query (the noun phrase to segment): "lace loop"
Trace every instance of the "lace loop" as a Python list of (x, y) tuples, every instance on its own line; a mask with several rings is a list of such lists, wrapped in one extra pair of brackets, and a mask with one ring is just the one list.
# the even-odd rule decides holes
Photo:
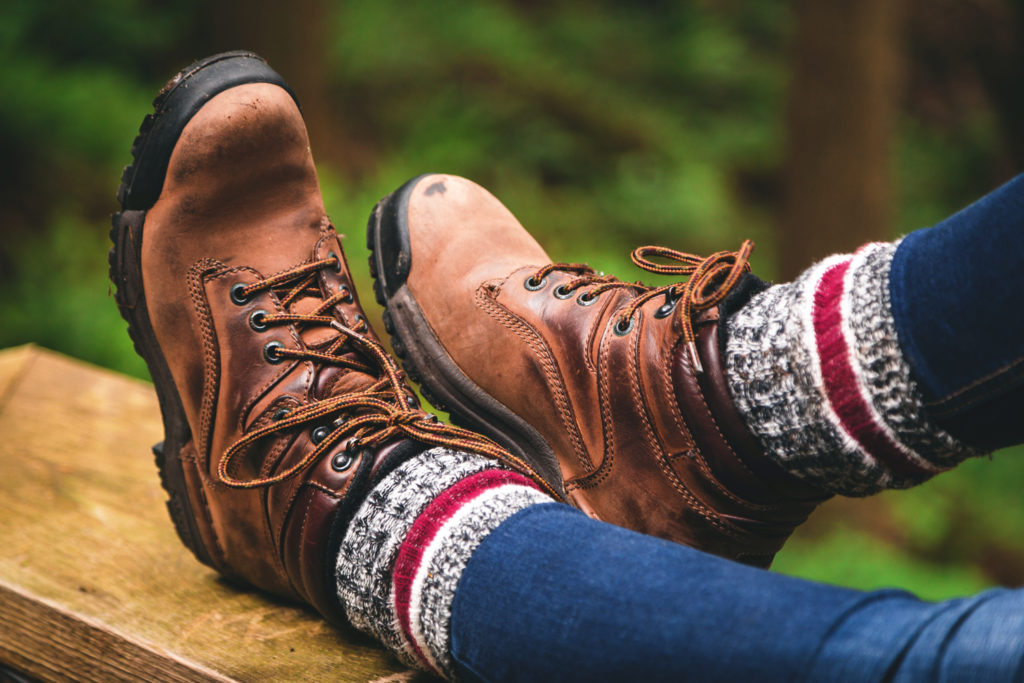
[[(316, 401), (287, 411), (277, 410), (272, 418), (251, 428), (224, 452), (217, 464), (217, 475), (221, 483), (233, 488), (245, 489), (264, 488), (297, 476), (345, 441), (346, 452), (354, 458), (367, 447), (379, 446), (394, 438), (407, 437), (427, 444), (474, 452), (497, 459), (528, 476), (553, 497), (560, 497), (529, 465), (488, 438), (461, 428), (437, 422), (435, 416), (423, 411), (409, 393), (397, 364), (376, 340), (366, 335), (370, 328), (362, 315), (355, 315), (353, 325), (347, 325), (331, 313), (335, 305), (353, 301), (347, 286), (326, 297), (317, 282), (317, 274), (323, 269), (342, 270), (342, 261), (332, 252), (329, 258), (305, 263), (255, 283), (232, 287), (232, 300), (239, 304), (249, 302), (257, 292), (289, 286), (288, 292), (279, 292), (284, 310), (300, 298), (317, 298), (323, 300), (309, 313), (262, 313), (257, 322), (262, 329), (285, 324), (301, 328), (312, 326), (331, 329), (338, 333), (334, 339), (312, 348), (288, 348), (277, 342), (272, 355), (276, 362), (287, 360), (307, 360), (319, 365), (347, 367), (369, 375), (376, 379), (361, 390)], [(303, 458), (286, 469), (273, 475), (242, 479), (232, 474), (249, 449), (262, 439), (273, 438), (310, 424), (316, 424), (316, 440), (310, 434), (310, 443), (314, 446)]]

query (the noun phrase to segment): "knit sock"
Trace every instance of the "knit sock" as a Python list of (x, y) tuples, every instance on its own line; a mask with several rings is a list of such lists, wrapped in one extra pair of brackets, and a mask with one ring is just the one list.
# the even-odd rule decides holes
[(856, 254), (833, 256), (808, 269), (793, 283), (773, 286), (758, 294), (726, 321), (726, 370), (731, 392), (751, 431), (758, 437), (769, 457), (798, 478), (830, 492), (854, 496), (868, 495), (885, 488), (905, 488), (915, 485), (977, 453), (935, 425), (926, 413), (921, 392), (901, 349), (890, 305), (889, 273), (896, 243), (874, 243), (861, 248)]
[(523, 508), (553, 501), (525, 476), (502, 468), (496, 461), (477, 455), (434, 447), (400, 465), (373, 488), (351, 521), (338, 553), (336, 575), (339, 594), (351, 624), (379, 639), (405, 663), (451, 678), (454, 674), (449, 654), (451, 605), (461, 574), (475, 549), (499, 524)]

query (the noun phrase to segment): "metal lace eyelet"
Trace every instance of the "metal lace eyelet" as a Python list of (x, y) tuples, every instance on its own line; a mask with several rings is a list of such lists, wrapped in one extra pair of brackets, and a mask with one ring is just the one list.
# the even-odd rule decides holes
[(564, 300), (573, 297), (573, 291), (567, 288), (565, 284), (557, 286), (553, 291), (553, 297)]
[(233, 303), (237, 305), (246, 305), (251, 299), (251, 295), (245, 295), (244, 290), (247, 286), (246, 284), (241, 282), (233, 285), (230, 290), (230, 297)]
[(354, 457), (345, 449), (335, 454), (331, 460), (331, 468), (338, 472), (342, 472), (348, 469), (354, 461)]
[(654, 314), (654, 318), (661, 319), (669, 316), (675, 308), (678, 300), (674, 300), (664, 304), (657, 309)]
[(584, 291), (577, 297), (576, 301), (578, 305), (584, 306), (588, 306), (594, 304), (598, 299), (598, 295), (593, 294), (588, 291)]
[(263, 356), (265, 361), (272, 364), (278, 364), (284, 360), (284, 356), (277, 352), (285, 346), (280, 341), (270, 341), (263, 347)]
[(679, 303), (679, 296), (672, 296), (672, 292), (665, 292), (665, 303), (657, 307), (657, 310), (654, 311), (654, 317), (660, 318), (669, 316), (676, 308), (676, 304)]
[[(613, 328), (614, 333), (619, 336), (626, 336), (633, 328), (635, 322), (633, 316), (626, 319), (619, 318), (616, 322)], [(623, 325), (624, 321), (626, 325)]]
[(342, 261), (335, 252), (329, 251), (327, 257), (335, 259), (335, 266), (334, 264), (333, 269), (336, 273), (340, 273), (342, 269)]
[(343, 297), (341, 301), (346, 304), (350, 304), (354, 302), (354, 297), (350, 288), (343, 284), (339, 284), (339, 293), (343, 293)]
[(278, 421), (282, 420), (288, 416), (291, 411), (286, 408), (279, 409), (273, 414), (272, 419), (274, 421)]
[(415, 396), (411, 395), (406, 395), (405, 401), (408, 406), (412, 408), (415, 408), (419, 406), (419, 404)]
[(362, 314), (358, 313), (353, 316), (353, 322), (351, 326), (354, 329), (358, 327), (360, 323), (362, 323), (367, 326), (366, 318)]
[(316, 445), (322, 442), (330, 434), (330, 429), (326, 426), (321, 425), (314, 428), (310, 434), (310, 439), (313, 444)]
[(543, 278), (538, 281), (531, 275), (524, 282), (524, 288), (530, 291), (537, 291), (542, 289), (546, 286), (547, 282), (547, 278)]
[(261, 332), (266, 331), (268, 327), (265, 321), (265, 317), (269, 314), (264, 310), (256, 310), (251, 313), (249, 317), (249, 325), (254, 331)]

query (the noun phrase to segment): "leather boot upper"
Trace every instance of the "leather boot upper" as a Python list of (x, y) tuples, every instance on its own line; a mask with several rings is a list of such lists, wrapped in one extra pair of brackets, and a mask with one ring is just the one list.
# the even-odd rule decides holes
[(163, 416), (165, 440), (154, 448), (171, 516), (180, 537), (198, 558), (224, 574), (284, 596), (309, 602), (334, 622), (345, 620), (335, 584), (336, 555), (350, 519), (372, 488), (395, 467), (434, 444), (497, 458), (538, 479), (525, 465), (486, 438), (446, 424), (422, 410), (394, 360), (385, 352), (362, 313), (337, 235), (325, 213), (306, 130), (295, 99), (284, 80), (255, 54), (237, 50), (200, 59), (173, 77), (154, 100), (154, 112), (143, 120), (118, 195), (122, 210), (114, 215), (110, 263), (116, 298), (130, 334), (151, 372)]
[[(437, 341), (454, 364), (492, 399), (535, 429), (556, 455), (565, 495), (572, 503), (596, 518), (758, 565), (767, 565), (790, 533), (825, 496), (789, 477), (762, 456), (758, 445), (731, 403), (718, 350), (718, 308), (688, 309), (669, 295), (641, 297), (650, 290), (591, 273), (581, 266), (552, 267), (550, 258), (500, 202), (484, 189), (460, 177), (435, 175), (421, 178), (409, 194), (407, 221), (411, 265), (404, 283)], [(689, 324), (701, 369), (696, 369), (685, 327)]]
[[(326, 610), (330, 600), (320, 572), (331, 520), (363, 458), (381, 455), (368, 449), (357, 453), (344, 469), (332, 467), (328, 456), (274, 485), (228, 486), (219, 471), (222, 455), (245, 435), (318, 400), (367, 389), (377, 381), (375, 374), (336, 364), (267, 356), (268, 343), (276, 342), (283, 348), (325, 351), (345, 334), (324, 325), (258, 325), (268, 315), (309, 314), (341, 290), (349, 294), (321, 313), (374, 341), (373, 333), (365, 326), (336, 234), (325, 214), (305, 128), (292, 96), (273, 84), (252, 84), (232, 88), (213, 97), (188, 123), (173, 151), (161, 195), (146, 215), (141, 267), (150, 319), (188, 420), (193, 440), (180, 453), (205, 544), (219, 570), (278, 593), (298, 597)], [(239, 482), (255, 483), (296, 466), (314, 449), (312, 423), (302, 430), (285, 430), (254, 442), (229, 475)], [(304, 277), (254, 292), (242, 302), (231, 289), (257, 283), (296, 266), (324, 260), (336, 255), (336, 266), (311, 270), (309, 283), (290, 302), (283, 299)]]

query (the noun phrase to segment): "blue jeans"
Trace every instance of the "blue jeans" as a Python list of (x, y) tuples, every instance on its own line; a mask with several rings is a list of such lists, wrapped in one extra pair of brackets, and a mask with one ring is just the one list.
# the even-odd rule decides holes
[(527, 508), (500, 525), (473, 554), (457, 589), (452, 612), (452, 653), (463, 680), (580, 681), (655, 681), (659, 680), (742, 681), (818, 680), (823, 681), (1018, 680), (1024, 663), (1024, 590), (993, 590), (974, 597), (932, 604), (903, 591), (854, 591), (771, 573), (596, 521), (565, 505), (554, 503)]
[(1020, 175), (972, 205), (930, 229), (918, 230), (907, 236), (895, 254), (890, 276), (890, 295), (900, 343), (923, 390), (930, 415), (951, 434), (985, 451), (1024, 442), (1024, 343), (1024, 175)]
[[(968, 598), (929, 604), (904, 591), (856, 591), (773, 574), (598, 522), (566, 506), (555, 503), (530, 507), (501, 524), (475, 552), (458, 585), (451, 621), (453, 657), (466, 680), (960, 680), (1019, 680), (1024, 678), (1024, 590), (993, 590)], [(898, 335), (935, 419), (951, 433), (974, 445), (993, 447), (1024, 442), (1024, 362), (1024, 317), (1020, 313), (1024, 283), (1024, 179), (1020, 177), (935, 227), (908, 235), (895, 254), (890, 284)]]

